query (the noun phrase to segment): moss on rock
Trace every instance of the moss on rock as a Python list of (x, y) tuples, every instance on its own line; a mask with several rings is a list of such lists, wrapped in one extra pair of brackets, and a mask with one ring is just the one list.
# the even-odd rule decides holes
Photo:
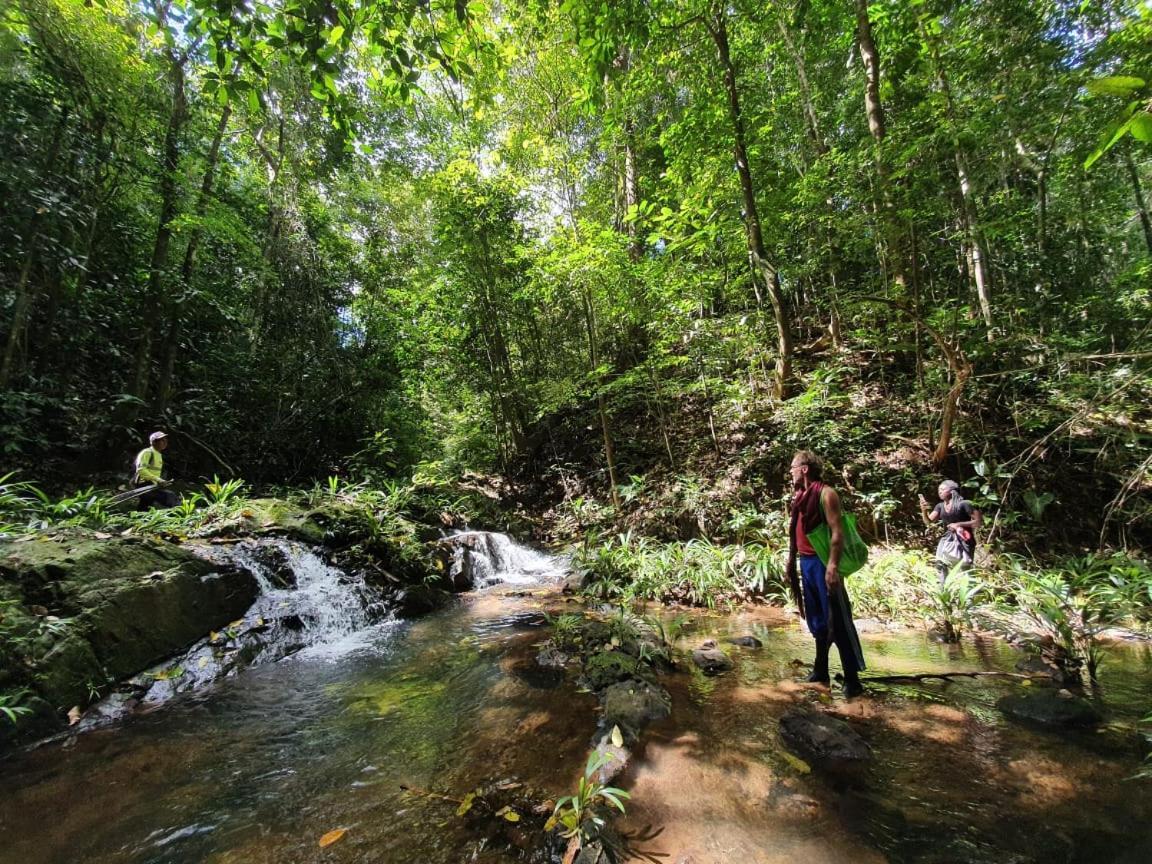
[[(245, 571), (216, 566), (175, 545), (148, 540), (75, 532), (40, 536), (27, 542), (0, 544), (0, 693), (10, 704), (31, 705), (41, 699), (52, 711), (33, 711), (18, 718), (27, 735), (51, 731), (45, 715), (51, 712), (59, 724), (70, 707), (88, 704), (94, 694), (109, 683), (137, 673), (175, 653), (209, 632), (243, 615), (259, 592), (254, 577)], [(11, 723), (4, 719), (5, 733), (11, 734)]]

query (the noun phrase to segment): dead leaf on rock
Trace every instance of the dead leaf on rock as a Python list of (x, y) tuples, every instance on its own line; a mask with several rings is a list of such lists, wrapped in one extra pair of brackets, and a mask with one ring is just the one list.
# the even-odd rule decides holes
[(347, 829), (342, 828), (338, 828), (330, 831), (325, 834), (319, 839), (318, 844), (320, 848), (325, 848), (339, 841), (347, 833)]
[(79, 706), (74, 706), (68, 713), (69, 726), (74, 725), (80, 721), (83, 712)]

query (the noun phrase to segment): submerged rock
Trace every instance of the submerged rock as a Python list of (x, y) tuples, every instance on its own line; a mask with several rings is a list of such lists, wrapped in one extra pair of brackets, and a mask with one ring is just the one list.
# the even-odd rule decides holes
[(637, 731), (652, 721), (665, 718), (670, 715), (670, 696), (663, 688), (644, 681), (630, 680), (617, 683), (608, 687), (603, 695), (604, 718), (606, 724), (622, 726)]
[(693, 662), (707, 674), (714, 675), (730, 670), (735, 667), (733, 661), (721, 650), (717, 648), (714, 641), (708, 640), (700, 647), (693, 651)]
[(864, 740), (848, 723), (820, 712), (805, 710), (797, 710), (784, 715), (780, 721), (780, 735), (787, 746), (816, 763), (845, 766), (865, 762), (872, 758), (871, 748)]
[(1049, 728), (1083, 728), (1098, 724), (1102, 719), (1100, 712), (1087, 701), (1066, 691), (1058, 691), (1048, 687), (1024, 693), (1010, 694), (1000, 698), (995, 705), (998, 709), (1012, 719)]
[(742, 647), (759, 649), (763, 647), (762, 641), (753, 635), (745, 635), (725, 640), (730, 644)]

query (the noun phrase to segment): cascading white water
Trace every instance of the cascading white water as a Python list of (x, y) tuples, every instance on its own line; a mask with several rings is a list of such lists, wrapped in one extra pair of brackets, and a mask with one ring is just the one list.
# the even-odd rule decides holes
[(255, 577), (262, 592), (246, 614), (246, 620), (275, 621), (289, 615), (300, 621), (296, 628), (306, 634), (306, 642), (312, 644), (327, 642), (366, 628), (385, 612), (380, 595), (360, 578), (325, 563), (314, 550), (302, 544), (285, 540), (265, 540), (258, 543), (238, 543), (228, 556), (232, 562), (249, 570)]
[(453, 535), (449, 539), (453, 547), (452, 578), (456, 579), (462, 573), (468, 576), (466, 580), (479, 587), (502, 583), (529, 585), (558, 581), (566, 574), (565, 563), (556, 557), (530, 549), (515, 542), (505, 534), (496, 532), (468, 531)]

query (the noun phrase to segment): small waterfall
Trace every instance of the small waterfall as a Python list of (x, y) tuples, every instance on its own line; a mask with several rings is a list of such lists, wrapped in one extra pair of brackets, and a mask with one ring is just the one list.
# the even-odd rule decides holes
[(255, 665), (274, 662), (305, 651), (309, 656), (338, 655), (370, 643), (380, 624), (393, 619), (379, 591), (365, 583), (361, 577), (330, 565), (313, 549), (298, 542), (281, 539), (248, 539), (235, 544), (195, 546), (197, 554), (220, 565), (238, 566), (253, 573), (261, 592), (243, 616), (194, 644), (184, 655), (142, 672), (86, 713), (80, 729), (108, 724), (140, 705), (158, 705), (180, 694)]
[[(238, 543), (226, 555), (232, 562), (252, 572), (261, 588), (261, 593), (246, 615), (246, 620), (260, 619), (267, 623), (288, 621), (291, 630), (302, 634), (304, 644), (327, 643), (364, 629), (386, 613), (380, 594), (358, 577), (327, 564), (313, 549), (296, 542), (285, 540), (262, 540)], [(207, 557), (215, 557), (220, 553), (212, 552)]]
[(468, 531), (451, 535), (444, 542), (452, 548), (452, 561), (450, 575), (454, 583), (483, 587), (501, 583), (521, 585), (534, 585), (557, 581), (566, 575), (566, 564), (556, 557), (530, 549), (515, 542), (505, 534), (496, 532)]

